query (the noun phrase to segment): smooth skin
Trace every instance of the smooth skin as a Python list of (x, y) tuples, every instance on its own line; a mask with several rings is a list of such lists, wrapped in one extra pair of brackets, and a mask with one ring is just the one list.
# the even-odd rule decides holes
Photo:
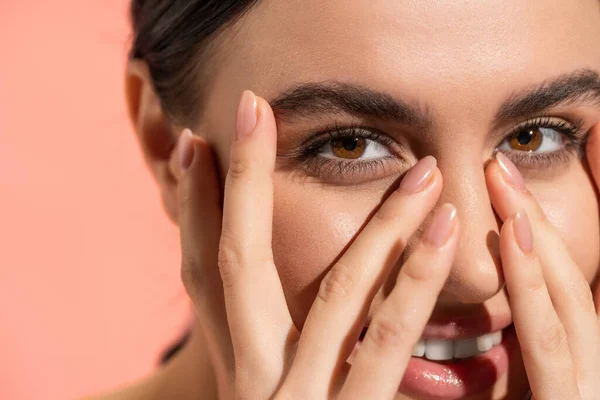
[[(184, 282), (196, 304), (215, 304), (210, 300), (206, 301), (206, 286), (198, 286), (197, 277), (204, 277), (206, 251), (219, 249), (218, 263), (223, 282), (225, 305), (235, 360), (235, 378), (229, 376), (226, 381), (235, 381), (234, 387), (224, 390), (238, 398), (270, 398), (276, 391), (281, 397), (327, 398), (337, 392), (345, 362), (358, 337), (369, 306), (375, 293), (403, 250), (403, 245), (419, 226), (438, 200), (443, 182), (437, 167), (421, 192), (408, 194), (400, 189), (392, 194), (346, 252), (323, 280), (301, 335), (293, 325), (273, 260), (271, 247), (272, 211), (272, 178), (275, 156), (276, 127), (273, 115), (267, 103), (258, 97), (257, 102), (258, 123), (250, 135), (235, 140), (232, 146), (230, 168), (225, 185), (222, 229), (219, 223), (216, 197), (208, 204), (204, 203), (206, 187), (215, 187), (216, 175), (208, 176), (193, 162), (181, 185), (182, 233), (200, 225), (204, 231), (213, 222), (214, 232), (223, 231), (219, 242), (208, 243), (206, 249), (198, 250), (198, 244), (207, 242), (200, 236), (182, 236)], [(372, 322), (354, 368), (364, 372), (347, 381), (350, 388), (365, 387), (366, 381), (385, 398), (396, 392), (405, 366), (427, 320), (447, 275), (456, 249), (458, 229), (454, 207), (446, 204), (438, 213), (446, 237), (439, 244), (421, 244), (399, 273), (397, 286)], [(209, 150), (198, 139), (184, 136), (182, 146), (197, 145), (199, 154), (192, 159), (197, 163), (210, 161)], [(387, 369), (392, 362), (401, 370), (385, 382), (367, 379)], [(214, 312), (198, 305), (198, 316), (202, 319)], [(220, 342), (223, 354), (231, 353), (227, 343)], [(202, 321), (203, 326), (219, 326), (215, 321)], [(205, 280), (211, 288), (219, 287), (218, 282)], [(377, 245), (379, 250), (375, 255), (368, 251)], [(228, 327), (220, 326), (216, 331), (226, 332)], [(353, 397), (354, 391), (345, 389), (348, 397)], [(243, 98), (242, 107), (249, 105)]]
[[(190, 342), (172, 362), (147, 382), (133, 389), (153, 398), (210, 398), (218, 380), (220, 388), (234, 388), (238, 381), (245, 388), (252, 386), (248, 376), (232, 380), (235, 363), (221, 286), (208, 284), (218, 280), (219, 213), (210, 214), (206, 223), (186, 222), (180, 215), (180, 195), (191, 197), (197, 189), (200, 207), (219, 206), (236, 130), (236, 115), (241, 93), (248, 88), (270, 102), (299, 83), (336, 81), (379, 91), (428, 111), (432, 124), (426, 128), (409, 127), (395, 121), (361, 117), (341, 112), (312, 112), (303, 118), (276, 118), (278, 155), (272, 178), (272, 255), (293, 326), (303, 332), (325, 276), (346, 252), (390, 193), (395, 193), (399, 180), (417, 161), (433, 155), (443, 179), (437, 204), (451, 203), (456, 208), (460, 229), (455, 256), (432, 312), (433, 316), (509, 315), (518, 325), (515, 298), (506, 294), (508, 258), (497, 245), (500, 229), (523, 208), (531, 220), (534, 250), (544, 271), (555, 267), (542, 259), (542, 253), (560, 251), (539, 234), (536, 214), (526, 206), (525, 197), (508, 197), (504, 215), (493, 187), (494, 150), (516, 124), (544, 114), (561, 121), (582, 122), (581, 132), (591, 132), (585, 159), (570, 153), (548, 164), (523, 165), (513, 156), (527, 187), (572, 260), (584, 278), (584, 289), (597, 282), (600, 253), (598, 205), (597, 141), (600, 107), (591, 95), (512, 119), (495, 119), (506, 99), (581, 68), (600, 71), (600, 6), (597, 0), (490, 0), (462, 2), (440, 0), (397, 2), (374, 0), (263, 0), (216, 40), (214, 57), (197, 61), (210, 72), (210, 85), (199, 77), (197, 90), (204, 96), (186, 125), (171, 120), (163, 111), (144, 62), (132, 60), (127, 68), (127, 97), (129, 110), (145, 159), (157, 181), (165, 210), (174, 222), (189, 226), (181, 235), (199, 239), (194, 257), (184, 254), (185, 264), (203, 263), (197, 268), (186, 268), (186, 285), (201, 313)], [(284, 163), (305, 138), (330, 125), (375, 127), (391, 140), (390, 152), (396, 158), (384, 167), (332, 176), (316, 174), (295, 163), (291, 168)], [(428, 210), (397, 211), (405, 215), (423, 211), (428, 215), (415, 231), (368, 307), (368, 319), (373, 319), (390, 296), (400, 270), (417, 251), (432, 217)], [(523, 360), (529, 353), (515, 349), (507, 376), (500, 378), (493, 390), (469, 400), (522, 399), (529, 386)], [(181, 192), (181, 186), (190, 185), (180, 174), (176, 141), (184, 127), (191, 127), (202, 149), (211, 148), (214, 162), (209, 162), (206, 150), (199, 150), (189, 173), (199, 177), (191, 190)], [(290, 355), (300, 355), (299, 339), (286, 324), (279, 327), (287, 345), (263, 371), (273, 383), (272, 373), (291, 380), (293, 371), (280, 371), (277, 366), (291, 366)], [(243, 304), (249, 315), (233, 322), (261, 327), (247, 339), (273, 346), (263, 337), (277, 326), (259, 315), (259, 298)], [(343, 381), (347, 367), (331, 363), (318, 366)], [(569, 356), (577, 371), (588, 371), (576, 350), (569, 347)], [(286, 310), (269, 301), (266, 314), (285, 320)], [(562, 300), (552, 305), (566, 333), (570, 324), (559, 310)], [(271, 200), (269, 188), (256, 197), (253, 207)], [(550, 300), (561, 298), (544, 272)], [(561, 281), (568, 287), (582, 281), (575, 275)], [(353, 315), (362, 318), (360, 307), (349, 301)], [(403, 372), (394, 369), (386, 379), (397, 379)], [(275, 289), (279, 281), (259, 282)], [(594, 330), (577, 329), (585, 334), (594, 337)], [(265, 162), (268, 148), (257, 157)], [(199, 179), (212, 173), (218, 180)], [(237, 353), (255, 354), (238, 346)], [(410, 395), (398, 394), (397, 399), (411, 399)], [(366, 251), (377, 254), (378, 246)], [(257, 316), (262, 322), (246, 321)], [(390, 266), (377, 265), (379, 272)], [(576, 324), (587, 324), (578, 316)], [(549, 261), (562, 259), (556, 254)], [(244, 219), (253, 214), (240, 213)], [(536, 334), (539, 327), (529, 327)]]
[[(442, 223), (447, 238), (440, 247), (422, 242), (401, 269), (394, 289), (378, 310), (349, 373), (341, 367), (352, 350), (343, 344), (356, 342), (366, 314), (364, 309), (402, 250), (402, 244), (422, 222), (439, 196), (442, 180), (438, 168), (422, 192), (410, 195), (398, 190), (389, 197), (340, 260), (325, 276), (301, 335), (293, 326), (273, 261), (269, 243), (272, 232), (272, 183), (276, 131), (272, 114), (265, 100), (256, 98), (258, 123), (248, 136), (237, 138), (232, 145), (230, 169), (227, 175), (218, 265), (223, 279), (223, 295), (235, 358), (234, 369), (237, 376), (224, 379), (234, 385), (223, 389), (229, 396), (240, 398), (393, 398), (415, 343), (419, 338), (447, 276), (455, 254), (459, 228), (453, 205), (442, 205), (430, 225), (440, 229), (436, 218), (447, 217)], [(535, 400), (592, 399), (600, 390), (599, 380), (600, 328), (589, 286), (537, 202), (527, 190), (518, 171), (506, 157), (500, 156), (487, 167), (486, 176), (493, 206), (503, 221), (500, 245), (503, 266), (516, 328)], [(216, 176), (203, 175), (201, 163), (212, 162), (209, 148), (203, 140), (185, 132), (179, 142), (185, 165), (194, 158), (182, 178), (181, 193), (183, 264), (183, 277), (203, 324), (227, 331), (222, 317), (217, 321), (205, 320), (212, 313), (202, 305), (215, 303), (207, 298), (207, 285), (198, 286), (198, 282), (211, 274), (202, 259), (197, 244), (206, 241), (191, 234), (195, 227), (219, 222), (218, 198), (214, 196), (206, 204), (205, 187), (216, 187)], [(364, 258), (376, 242), (382, 252)], [(239, 106), (248, 107), (246, 92)], [(594, 163), (594, 174), (600, 172), (598, 163)], [(205, 281), (211, 287), (218, 287), (217, 282)], [(452, 210), (450, 219), (444, 209)]]

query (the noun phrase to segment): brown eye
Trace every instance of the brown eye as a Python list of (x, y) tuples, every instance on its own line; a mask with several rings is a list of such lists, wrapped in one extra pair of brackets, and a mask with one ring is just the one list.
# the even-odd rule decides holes
[(540, 128), (533, 128), (519, 131), (508, 139), (509, 144), (510, 148), (514, 150), (528, 152), (535, 151), (539, 149), (542, 143), (543, 139), (543, 135)]
[(365, 152), (367, 146), (365, 138), (355, 137), (344, 137), (346, 138), (334, 139), (330, 141), (332, 152), (335, 156), (346, 159), (357, 159), (361, 157)]

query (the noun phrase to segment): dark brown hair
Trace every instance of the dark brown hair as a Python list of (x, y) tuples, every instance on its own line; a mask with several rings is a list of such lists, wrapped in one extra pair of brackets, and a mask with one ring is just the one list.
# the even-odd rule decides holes
[[(197, 116), (197, 110), (201, 107), (202, 91), (201, 75), (206, 74), (210, 57), (209, 46), (213, 38), (228, 25), (233, 23), (255, 4), (259, 0), (132, 0), (131, 5), (131, 18), (133, 30), (133, 42), (130, 54), (131, 58), (143, 60), (147, 63), (154, 88), (160, 99), (163, 110), (172, 120), (189, 127)], [(189, 337), (188, 332), (161, 355), (160, 363), (165, 364), (185, 345)]]
[(153, 84), (166, 114), (175, 121), (188, 125), (201, 105), (203, 94), (200, 78), (207, 68), (210, 55), (208, 49), (212, 39), (227, 26), (233, 23), (254, 5), (259, 0), (132, 0), (131, 5), (131, 17), (133, 29), (133, 43), (129, 57), (143, 60), (147, 63)]

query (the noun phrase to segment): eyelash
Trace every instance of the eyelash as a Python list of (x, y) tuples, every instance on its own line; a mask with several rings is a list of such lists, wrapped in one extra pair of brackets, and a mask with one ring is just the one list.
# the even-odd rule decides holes
[(572, 155), (575, 154), (579, 159), (582, 155), (582, 150), (587, 140), (588, 132), (582, 131), (583, 121), (580, 120), (573, 124), (564, 120), (548, 116), (541, 116), (529, 120), (516, 126), (504, 137), (497, 147), (505, 140), (521, 131), (537, 128), (544, 128), (554, 130), (567, 138), (562, 148), (556, 151), (543, 153), (531, 153), (520, 151), (513, 151), (503, 152), (518, 166), (527, 169), (539, 168), (537, 169), (553, 168), (567, 165), (571, 160)]
[[(389, 161), (396, 162), (400, 165), (407, 162), (390, 148), (390, 152), (395, 154), (388, 157), (361, 161), (338, 160), (318, 156), (319, 151), (331, 141), (351, 137), (361, 138), (375, 141), (389, 148), (394, 146), (395, 141), (379, 130), (372, 128), (368, 128), (358, 124), (342, 125), (334, 124), (313, 134), (303, 142), (292, 157), (298, 160), (311, 175), (327, 178), (357, 176), (380, 174), (389, 166)], [(516, 165), (525, 169), (545, 169), (567, 165), (574, 153), (580, 158), (589, 132), (582, 132), (583, 120), (573, 124), (564, 120), (548, 116), (540, 116), (519, 124), (506, 134), (498, 146), (507, 139), (521, 131), (536, 128), (543, 128), (555, 130), (566, 137), (563, 147), (559, 150), (545, 153), (529, 153), (521, 151), (508, 151), (504, 152)]]
[(393, 147), (395, 142), (385, 134), (374, 128), (367, 128), (361, 125), (339, 125), (335, 124), (313, 134), (301, 144), (295, 155), (292, 156), (299, 160), (306, 169), (314, 176), (335, 177), (343, 177), (349, 175), (365, 175), (379, 173), (389, 167), (389, 161), (403, 163), (397, 156), (393, 155), (384, 158), (352, 161), (346, 160), (339, 160), (317, 156), (321, 148), (332, 141), (352, 137), (360, 138), (375, 141), (388, 148)]

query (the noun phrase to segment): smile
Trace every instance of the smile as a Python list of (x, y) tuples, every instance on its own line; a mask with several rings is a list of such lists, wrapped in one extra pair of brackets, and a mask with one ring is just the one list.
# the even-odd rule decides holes
[(416, 357), (425, 358), (429, 360), (438, 361), (457, 359), (461, 359), (476, 356), (490, 350), (495, 346), (500, 344), (502, 340), (502, 330), (471, 338), (466, 338), (454, 340), (448, 339), (431, 338), (419, 340), (414, 349), (412, 355)]
[[(404, 394), (438, 400), (453, 400), (489, 391), (498, 380), (507, 373), (508, 365), (513, 353), (518, 349), (516, 337), (510, 314), (487, 316), (460, 315), (444, 316), (439, 314), (428, 322), (420, 339), (414, 347), (412, 356), (408, 364), (399, 389)], [(353, 352), (348, 361), (351, 365), (368, 331), (369, 320), (363, 329)]]

